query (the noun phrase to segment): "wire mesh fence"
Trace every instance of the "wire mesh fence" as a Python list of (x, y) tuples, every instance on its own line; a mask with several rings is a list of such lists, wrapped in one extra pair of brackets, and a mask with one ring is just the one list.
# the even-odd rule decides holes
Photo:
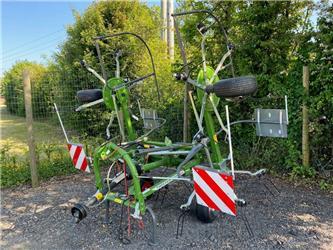
[[(79, 90), (102, 88), (101, 83), (89, 74), (75, 73), (66, 74), (57, 72), (48, 72), (39, 81), (31, 79), (34, 139), (37, 150), (37, 159), (40, 176), (48, 177), (74, 171), (66, 145), (66, 141), (53, 105), (56, 103), (70, 142), (84, 144), (88, 155), (92, 155), (94, 149), (100, 144), (106, 141), (106, 129), (110, 121), (112, 111), (103, 103), (98, 104), (78, 112), (74, 111), (81, 105), (76, 95)], [(2, 86), (0, 99), (1, 125), (0, 155), (2, 174), (1, 182), (8, 184), (28, 181), (30, 177), (29, 168), (29, 160), (25, 114), (23, 82), (6, 83)], [(273, 166), (278, 165), (283, 170), (287, 168), (284, 158), (272, 158), (272, 152), (267, 147), (286, 155), (289, 155), (290, 143), (286, 140), (280, 140), (265, 138), (257, 138), (253, 126), (238, 125), (233, 130), (233, 142), (235, 158), (239, 167)], [(143, 99), (141, 108), (156, 110), (158, 116), (166, 120), (165, 125), (149, 135), (149, 139), (164, 141), (167, 136), (173, 142), (183, 141), (183, 105), (182, 101), (157, 106), (153, 103)], [(144, 97), (132, 90), (129, 97), (129, 109), (133, 124), (138, 137), (146, 133), (142, 117), (140, 117), (139, 104)], [(235, 120), (249, 117), (238, 117), (244, 113), (244, 108), (250, 109), (246, 114), (262, 104), (247, 98), (247, 103), (237, 106), (229, 103), (231, 111), (231, 120)], [(317, 155), (313, 153), (313, 165), (320, 171), (332, 169), (332, 159), (328, 153), (321, 152)], [(117, 118), (110, 128), (111, 137), (114, 142), (120, 142), (121, 138)], [(197, 127), (193, 116), (189, 132), (189, 137), (197, 132)], [(273, 105), (275, 101), (269, 100), (269, 105), (279, 107), (280, 103)], [(224, 107), (221, 103), (219, 110), (223, 117)], [(291, 116), (291, 121), (295, 122), (298, 118)], [(18, 169), (24, 169), (24, 173), (18, 174)], [(262, 157), (251, 157), (255, 154)], [(223, 137), (219, 141), (223, 144)], [(192, 111), (189, 107), (189, 116)]]
[[(98, 81), (86, 74), (72, 74), (59, 76), (59, 72), (48, 72), (47, 77), (43, 77), (43, 81), (31, 81), (34, 137), (37, 148), (44, 147), (51, 145), (65, 148), (66, 141), (54, 108), (54, 102), (56, 104), (67, 134), (70, 141), (96, 145), (106, 140), (106, 128), (110, 122), (111, 111), (102, 103), (93, 106), (79, 111), (75, 110), (84, 103), (79, 102), (76, 96), (77, 92), (83, 89), (94, 89), (103, 87)], [(2, 98), (1, 114), (2, 118), (2, 137), (1, 142), (2, 146), (10, 144), (11, 149), (6, 153), (16, 157), (15, 151), (20, 152), (21, 156), (27, 153), (24, 100), (23, 86), (18, 86), (14, 84), (7, 84), (4, 88), (5, 95)], [(173, 141), (178, 141), (182, 140), (183, 120), (182, 105), (174, 105), (164, 106), (160, 108), (150, 106), (141, 108), (155, 109), (158, 116), (165, 119), (166, 123), (160, 129), (149, 135), (150, 139), (155, 139), (164, 140), (166, 135)], [(137, 99), (140, 102), (140, 96), (135, 96), (136, 101), (131, 102), (129, 106), (133, 124), (138, 136), (142, 135), (148, 131), (143, 128), (143, 122), (140, 116)], [(121, 138), (117, 120), (115, 120), (110, 128), (111, 136), (117, 143)], [(21, 150), (12, 150), (15, 147)], [(137, 116), (140, 119), (132, 119)]]
[[(54, 106), (56, 104), (70, 142), (83, 144), (89, 157), (97, 146), (106, 141), (106, 129), (109, 123), (112, 111), (107, 108), (105, 104), (101, 103), (80, 111), (75, 111), (81, 104), (76, 96), (78, 91), (85, 89), (101, 89), (103, 86), (89, 74), (59, 74), (59, 72), (46, 72), (40, 81), (31, 77), (31, 92), (33, 120), (33, 135), (36, 148), (36, 158), (39, 176), (47, 178), (75, 171), (72, 165), (70, 156), (66, 145), (67, 143), (59, 122)], [(1, 186), (9, 186), (27, 182), (30, 178), (29, 162), (30, 158), (27, 137), (27, 125), (25, 115), (25, 106), (23, 84), (23, 81), (15, 81), (2, 84), (0, 101), (1, 121), (0, 159), (1, 163)], [(164, 141), (166, 135), (173, 141), (182, 141), (182, 105), (164, 105), (156, 108), (152, 104), (141, 108), (155, 109), (159, 117), (163, 118), (167, 121), (161, 128), (149, 135), (149, 139)], [(130, 113), (137, 136), (144, 135), (148, 131), (143, 128), (143, 124), (138, 107), (141, 96), (135, 96), (129, 106)], [(111, 140), (120, 143), (121, 139), (117, 120), (115, 120), (110, 128)], [(130, 98), (138, 94), (133, 91)], [(132, 119), (136, 116), (140, 119)]]

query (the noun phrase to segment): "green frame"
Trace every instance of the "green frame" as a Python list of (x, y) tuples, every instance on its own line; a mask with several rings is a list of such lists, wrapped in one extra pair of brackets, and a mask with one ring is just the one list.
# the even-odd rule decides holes
[[(143, 215), (146, 210), (145, 199), (160, 189), (173, 181), (177, 176), (176, 172), (170, 176), (170, 179), (160, 180), (147, 191), (142, 192), (141, 189), (139, 174), (137, 170), (136, 163), (133, 157), (135, 150), (131, 147), (125, 149), (113, 142), (109, 141), (101, 145), (95, 150), (93, 158), (93, 166), (95, 177), (95, 184), (97, 189), (102, 193), (104, 189), (100, 166), (102, 161), (122, 159), (130, 171), (132, 182), (132, 193), (136, 201), (123, 200), (120, 196), (110, 191), (105, 194), (107, 200), (134, 208), (138, 202), (140, 211)], [(109, 79), (103, 90), (103, 98), (107, 107), (116, 112), (122, 111), (125, 128), (125, 137), (131, 142), (137, 140), (137, 133), (133, 127), (128, 105), (129, 97), (129, 91), (125, 88), (121, 88), (116, 91), (113, 90), (118, 86), (124, 84), (124, 80), (118, 77)], [(210, 139), (210, 146), (212, 158), (215, 168), (223, 160), (218, 142), (215, 140), (216, 134), (211, 107), (204, 110), (205, 131)], [(142, 171), (146, 173), (163, 166), (176, 168), (184, 159), (170, 156), (160, 156), (154, 157), (153, 161), (142, 165)], [(204, 154), (198, 154), (190, 161), (185, 164), (182, 168), (185, 176), (190, 176), (192, 167), (198, 165), (204, 161)], [(146, 146), (172, 146), (179, 147), (177, 144), (168, 145), (164, 142), (146, 140), (141, 142)], [(199, 73), (198, 80), (198, 84), (204, 84), (203, 74)], [(204, 95), (203, 91), (198, 89), (197, 94), (199, 100)], [(213, 75), (213, 70), (209, 67), (207, 73), (208, 78)], [(184, 145), (178, 149), (191, 149), (191, 146)], [(214, 99), (216, 106), (218, 103), (218, 99)], [(218, 81), (217, 76), (214, 82)]]

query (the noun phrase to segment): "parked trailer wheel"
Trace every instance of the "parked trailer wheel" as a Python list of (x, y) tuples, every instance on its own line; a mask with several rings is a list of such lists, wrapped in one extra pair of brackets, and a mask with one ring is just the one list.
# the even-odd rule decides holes
[(205, 223), (209, 223), (213, 222), (216, 218), (217, 216), (217, 212), (207, 207), (196, 203), (195, 206), (195, 211), (197, 219)]
[(87, 90), (81, 90), (77, 92), (77, 97), (80, 102), (91, 102), (96, 101), (102, 98), (103, 98), (102, 90), (100, 89), (89, 89)]
[(245, 76), (241, 77), (238, 77), (220, 80), (214, 84), (206, 87), (206, 92), (210, 93), (214, 93), (219, 97), (227, 97), (225, 98), (244, 96), (250, 95), (256, 92), (257, 88), (257, 84), (256, 79), (254, 76)]

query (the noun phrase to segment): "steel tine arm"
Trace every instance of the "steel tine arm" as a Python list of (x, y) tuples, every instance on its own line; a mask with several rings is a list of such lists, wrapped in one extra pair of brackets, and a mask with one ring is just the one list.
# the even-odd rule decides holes
[(187, 156), (184, 160), (184, 161), (179, 164), (177, 168), (177, 174), (179, 177), (182, 176), (181, 170), (183, 166), (191, 160), (205, 145), (204, 145), (200, 143), (196, 145), (190, 150), (190, 151)]
[(104, 85), (106, 84), (106, 80), (100, 75), (92, 68), (87, 64), (85, 60), (83, 60), (80, 62), (82, 66), (83, 67), (85, 68), (90, 72), (101, 81)]
[(92, 102), (91, 102), (84, 104), (75, 109), (75, 111), (80, 111), (86, 108), (99, 104), (104, 102), (103, 98), (100, 99)]
[(209, 84), (213, 84), (212, 83), (214, 79), (217, 75), (218, 73), (223, 67), (224, 62), (227, 58), (228, 57), (232, 54), (232, 50), (228, 50), (228, 51), (229, 52), (225, 53), (220, 62), (215, 70), (215, 71), (209, 82)]
[(214, 103), (212, 99), (212, 97), (210, 94), (209, 98), (209, 102), (210, 100), (211, 104), (213, 107), (214, 112), (223, 131), (226, 131), (224, 132), (228, 133), (228, 131), (226, 127), (224, 125), (222, 119), (219, 114), (215, 104)]

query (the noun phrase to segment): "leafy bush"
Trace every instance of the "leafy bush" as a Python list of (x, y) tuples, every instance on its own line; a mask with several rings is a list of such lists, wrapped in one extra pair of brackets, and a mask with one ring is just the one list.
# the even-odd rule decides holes
[[(248, 98), (240, 102), (220, 102), (220, 113), (224, 115), (223, 105), (228, 104), (230, 109), (231, 120), (247, 119), (252, 117), (254, 108), (259, 106), (269, 108), (280, 108), (284, 106), (283, 99), (278, 101), (273, 98), (265, 98), (269, 95), (281, 97), (288, 96), (289, 115), (288, 140), (259, 138), (255, 137), (251, 125), (236, 125), (233, 130), (234, 153), (240, 167), (249, 168), (268, 167), (279, 171), (290, 172), (295, 176), (313, 177), (316, 171), (333, 168), (333, 163), (328, 164), (333, 155), (332, 134), (333, 121), (332, 86), (332, 23), (332, 4), (326, 1), (322, 1), (322, 5), (318, 6), (308, 2), (294, 2), (286, 1), (282, 2), (256, 1), (225, 1), (217, 2), (209, 0), (204, 1), (180, 1), (181, 10), (198, 9), (214, 9), (214, 14), (219, 17), (235, 49), (233, 61), (235, 66), (236, 75), (245, 75), (252, 74), (257, 77), (258, 85), (258, 91), (253, 98)], [(181, 28), (191, 60), (197, 62), (201, 61), (200, 46), (200, 34), (195, 30), (196, 24), (203, 20), (203, 14), (191, 17), (185, 18)], [(301, 161), (302, 114), (301, 109), (303, 101), (307, 102), (310, 112), (310, 142), (313, 155), (312, 165), (308, 167), (303, 167)], [(207, 40), (207, 52), (208, 64), (216, 67), (218, 60), (225, 49), (225, 41), (217, 26), (214, 30), (214, 37)], [(312, 73), (310, 80), (310, 98), (303, 96), (302, 77), (302, 69), (303, 65), (309, 65)], [(320, 10), (317, 32), (312, 26), (309, 17), (316, 6)], [(326, 122), (320, 124), (317, 119), (324, 114), (327, 118)], [(223, 72), (223, 78), (230, 77), (230, 72)], [(264, 106), (260, 101), (266, 99)]]
[[(126, 31), (135, 33), (141, 36), (147, 43), (151, 50), (156, 66), (158, 81), (162, 90), (164, 90), (162, 102), (158, 102), (157, 97), (156, 89), (152, 78), (147, 79), (144, 84), (137, 86), (132, 90), (131, 99), (131, 106), (136, 107), (138, 99), (143, 107), (162, 107), (179, 101), (183, 85), (172, 83), (171, 63), (165, 52), (167, 46), (159, 39), (160, 27), (159, 11), (154, 8), (150, 8), (145, 4), (138, 1), (100, 1), (92, 4), (88, 8), (82, 15), (75, 13), (76, 20), (74, 24), (69, 26), (67, 30), (68, 38), (66, 42), (62, 45), (61, 50), (56, 56), (56, 63), (60, 78), (65, 79), (54, 83), (57, 87), (63, 90), (57, 97), (60, 109), (62, 100), (75, 100), (76, 91), (87, 87), (94, 88), (102, 88), (101, 83), (83, 69), (79, 62), (83, 59), (92, 67), (101, 74), (100, 66), (98, 61), (96, 49), (94, 43), (94, 37), (107, 34), (111, 34)], [(114, 77), (115, 67), (115, 63), (114, 54), (116, 50), (121, 50), (124, 55), (120, 57), (121, 77), (128, 77), (132, 80), (138, 77), (152, 72), (150, 59), (144, 45), (138, 40), (130, 36), (124, 36), (104, 41), (99, 42), (100, 47), (108, 78)], [(104, 131), (108, 121), (105, 117), (105, 108), (94, 108), (94, 112), (88, 111), (75, 114), (77, 121), (85, 121), (88, 127), (86, 131), (89, 135), (93, 135), (94, 131)], [(76, 76), (82, 76), (82, 79), (88, 79), (88, 83), (78, 79), (76, 86), (71, 85), (70, 79), (79, 78)], [(62, 95), (66, 92), (66, 96)]]
[(48, 109), (49, 104), (48, 100), (50, 96), (49, 92), (42, 83), (46, 76), (47, 69), (43, 66), (39, 64), (31, 62), (25, 61), (15, 63), (9, 71), (5, 72), (4, 76), (1, 82), (1, 93), (5, 98), (7, 109), (10, 113), (20, 116), (25, 116), (24, 94), (23, 87), (23, 72), (26, 68), (30, 73), (30, 77), (32, 92), (32, 97), (33, 113), (34, 117), (44, 117), (48, 115)]
[[(38, 175), (41, 180), (49, 179), (54, 176), (65, 175), (76, 172), (77, 171), (73, 166), (67, 150), (65, 148), (52, 144), (43, 144), (37, 149), (38, 155)], [(11, 147), (10, 145), (5, 145), (0, 152), (1, 178), (0, 177), (1, 182), (0, 185), (2, 188), (19, 185), (20, 184), (25, 184), (30, 182), (31, 178), (30, 174), (29, 161), (22, 159), (18, 160), (16, 156), (10, 156), (8, 153)]]

